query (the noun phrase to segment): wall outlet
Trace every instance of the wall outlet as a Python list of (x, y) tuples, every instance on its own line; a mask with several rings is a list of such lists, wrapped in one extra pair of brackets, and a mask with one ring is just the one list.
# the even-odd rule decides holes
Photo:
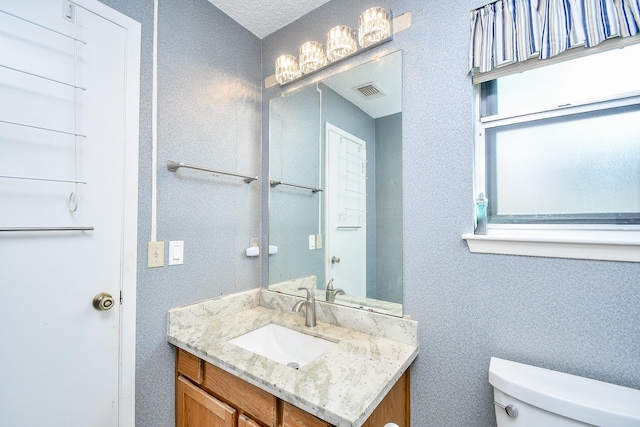
[(161, 267), (164, 265), (164, 242), (148, 242), (148, 268)]
[(315, 250), (316, 248), (316, 236), (314, 235), (310, 235), (308, 236), (309, 242), (309, 250)]
[(316, 235), (316, 249), (322, 249), (323, 243), (323, 239), (321, 234), (317, 234), (319, 235)]

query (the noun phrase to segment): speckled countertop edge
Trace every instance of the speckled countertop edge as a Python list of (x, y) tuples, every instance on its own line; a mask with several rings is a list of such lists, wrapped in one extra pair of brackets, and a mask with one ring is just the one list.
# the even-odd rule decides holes
[[(319, 319), (317, 327), (311, 328), (306, 327), (302, 316), (273, 308), (275, 296), (270, 291), (264, 299), (265, 290), (253, 290), (169, 310), (167, 341), (183, 349), (336, 426), (357, 427), (362, 425), (417, 356), (418, 350), (417, 346), (326, 323)], [(260, 327), (269, 323), (275, 323), (295, 330), (338, 342), (334, 348), (297, 370), (255, 354), (227, 342), (228, 340)], [(261, 299), (269, 300), (270, 307), (261, 306)], [(289, 300), (281, 303), (288, 306)]]

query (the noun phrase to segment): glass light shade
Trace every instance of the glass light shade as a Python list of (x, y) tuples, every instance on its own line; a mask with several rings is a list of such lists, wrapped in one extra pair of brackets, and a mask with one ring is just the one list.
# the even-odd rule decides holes
[(338, 25), (330, 30), (327, 35), (327, 40), (326, 44), (327, 48), (327, 59), (331, 62), (341, 59), (354, 53), (357, 49), (355, 37), (355, 32), (351, 27), (344, 25)]
[(387, 9), (379, 7), (375, 7), (366, 10), (362, 13), (359, 19), (358, 37), (359, 45), (364, 48), (391, 36), (391, 28), (390, 11)]
[(298, 65), (298, 61), (296, 57), (292, 55), (281, 55), (276, 59), (275, 66), (275, 76), (276, 80), (279, 84), (283, 84), (293, 80), (301, 76), (301, 73)]
[(299, 62), (301, 73), (306, 74), (312, 72), (326, 65), (325, 47), (322, 43), (314, 41), (310, 41), (301, 45), (299, 49)]

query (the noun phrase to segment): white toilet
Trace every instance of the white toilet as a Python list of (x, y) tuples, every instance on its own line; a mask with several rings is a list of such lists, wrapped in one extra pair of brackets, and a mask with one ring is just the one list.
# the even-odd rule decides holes
[(625, 387), (492, 357), (489, 372), (489, 382), (494, 386), (494, 398), (497, 427), (555, 427), (588, 426), (613, 427), (640, 427), (640, 390)]

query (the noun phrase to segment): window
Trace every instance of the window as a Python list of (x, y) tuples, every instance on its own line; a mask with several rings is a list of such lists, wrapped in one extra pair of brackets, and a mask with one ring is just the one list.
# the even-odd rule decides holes
[[(475, 195), (484, 194), (488, 200), (486, 236), (464, 235), (470, 247), (498, 241), (520, 249), (477, 250), (483, 252), (640, 261), (640, 81), (637, 77), (637, 66), (640, 62), (640, 43), (625, 48), (605, 51), (501, 77), (475, 85), (476, 117)], [(536, 248), (527, 248), (523, 242), (536, 242)], [(552, 252), (540, 247), (545, 245), (556, 247)], [(626, 254), (611, 255), (619, 249)]]

